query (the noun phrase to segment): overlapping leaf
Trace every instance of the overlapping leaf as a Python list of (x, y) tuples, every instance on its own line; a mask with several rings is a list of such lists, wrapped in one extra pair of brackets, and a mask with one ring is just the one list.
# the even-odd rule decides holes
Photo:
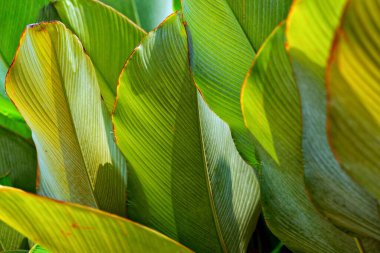
[(90, 0), (55, 0), (54, 6), (62, 20), (79, 38), (95, 66), (103, 98), (109, 111), (111, 111), (114, 103), (117, 81), (124, 64), (131, 52), (138, 44), (146, 33), (140, 28), (124, 16), (98, 1)]
[(78, 205), (62, 203), (30, 194), (24, 192), (13, 188), (5, 187), (0, 187), (0, 219), (52, 252), (131, 252), (135, 253), (152, 252), (191, 252), (191, 251), (170, 239), (150, 229), (122, 218), (93, 209)]
[(20, 47), (14, 62), (7, 76), (6, 83), (7, 92), (20, 111), (31, 128), (33, 133), (33, 139), (36, 145), (40, 170), (40, 192), (45, 195), (57, 199), (75, 202), (99, 208), (122, 215), (125, 213), (126, 183), (126, 165), (124, 159), (113, 141), (112, 124), (105, 108), (102, 104), (95, 70), (88, 56), (86, 56), (77, 38), (59, 22), (29, 26), (20, 41)]
[(378, 16), (380, 9), (379, 2), (374, 0), (362, 1), (355, 0), (348, 5), (341, 28), (337, 31), (328, 73), (329, 112), (331, 143), (335, 154), (343, 169), (359, 184), (380, 201), (380, 158), (379, 154), (380, 146), (380, 35), (380, 23)]
[(101, 0), (101, 2), (105, 3), (105, 4), (110, 6), (116, 10), (123, 14), (131, 20), (138, 25), (140, 25), (140, 20), (139, 15), (136, 4), (135, 0)]
[[(10, 227), (1, 221), (0, 222), (0, 252), (9, 252), (28, 248), (28, 243), (26, 238), (15, 230)], [(12, 180), (9, 174), (5, 175), (0, 174), (0, 186), (12, 186)]]
[(262, 166), (261, 173), (261, 186), (264, 215), (269, 226), (274, 234), (292, 250), (296, 252), (356, 252), (356, 246), (353, 239), (333, 226), (319, 214), (310, 201), (305, 190), (303, 175), (302, 138), (301, 102), (299, 97), (298, 90), (293, 78), (291, 66), (285, 48), (285, 26), (282, 25), (271, 35), (264, 45), (263, 49), (258, 53), (251, 71), (248, 75), (242, 91), (242, 106), (247, 126), (255, 140)]
[(191, 38), (190, 43), (191, 65), (195, 79), (206, 101), (214, 112), (230, 125), (233, 132), (235, 142), (240, 153), (252, 164), (256, 163), (251, 138), (243, 123), (240, 104), (240, 92), (242, 83), (255, 55), (255, 50), (257, 50), (263, 40), (281, 20), (286, 17), (291, 1), (275, 0), (271, 1), (253, 0), (249, 1), (237, 0), (183, 0), (183, 7), (184, 16), (189, 28)]
[(244, 252), (255, 224), (259, 210), (259, 188), (253, 169), (242, 160), (235, 148), (228, 126), (209, 109), (197, 91), (192, 79), (189, 67), (187, 35), (178, 14), (170, 16), (157, 30), (151, 32), (130, 58), (119, 80), (118, 98), (114, 114), (115, 133), (121, 150), (125, 154), (130, 165), (129, 176), (128, 214), (131, 218), (156, 229), (179, 241), (197, 252)]
[[(50, 2), (47, 0), (36, 0), (34, 1), (26, 0), (8, 1), (0, 1), (0, 27), (1, 31), (0, 50), (0, 126), (5, 128), (26, 138), (29, 138), (31, 134), (29, 129), (15, 107), (7, 98), (4, 87), (5, 78), (8, 68), (12, 61), (18, 45), (19, 39), (26, 25), (35, 22), (40, 16), (43, 9)], [(17, 17), (17, 22), (15, 22), (15, 17)]]
[(303, 134), (303, 144), (305, 167), (305, 181), (311, 197), (318, 208), (335, 224), (347, 230), (363, 235), (379, 239), (380, 223), (376, 201), (344, 173), (335, 159), (328, 144), (326, 132), (326, 103), (325, 80), (325, 70), (330, 48), (333, 40), (333, 34), (338, 26), (345, 1), (314, 0), (310, 1), (301, 0), (295, 2), (287, 22), (287, 33), (289, 50), (292, 61), (292, 65), (297, 84), (299, 88), (302, 100)]

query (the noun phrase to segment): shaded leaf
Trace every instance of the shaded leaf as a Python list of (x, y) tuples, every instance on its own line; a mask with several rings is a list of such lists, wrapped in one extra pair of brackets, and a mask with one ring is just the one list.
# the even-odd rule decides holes
[[(113, 141), (112, 124), (105, 108), (102, 104), (95, 70), (89, 58), (84, 52), (79, 40), (60, 22), (53, 22), (28, 26), (20, 42), (20, 47), (14, 62), (8, 73), (6, 81), (6, 88), (10, 97), (20, 110), (26, 121), (33, 131), (33, 139), (36, 145), (40, 170), (40, 193), (52, 198), (79, 203), (103, 209), (121, 215), (125, 214), (126, 182), (126, 165), (124, 159)], [(103, 183), (98, 187), (99, 179)]]
[(261, 190), (264, 216), (271, 231), (290, 249), (297, 252), (356, 252), (356, 246), (353, 239), (333, 226), (319, 214), (310, 201), (305, 190), (303, 175), (301, 104), (297, 87), (293, 79), (291, 66), (285, 48), (285, 26), (281, 24), (268, 39), (258, 54), (251, 70), (247, 77), (242, 93), (242, 106), (246, 124), (253, 136), (258, 150), (258, 156), (261, 160)]
[(183, 13), (191, 34), (190, 47), (191, 65), (195, 80), (208, 104), (214, 112), (230, 125), (237, 148), (244, 158), (252, 165), (256, 164), (251, 136), (244, 126), (240, 104), (240, 92), (242, 83), (255, 55), (255, 51), (259, 48), (261, 42), (272, 30), (278, 23), (286, 17), (291, 1), (275, 0), (271, 1), (253, 0), (249, 1), (237, 0), (183, 0)]
[(158, 230), (198, 252), (245, 252), (259, 213), (259, 188), (253, 169), (242, 160), (234, 145), (228, 126), (211, 111), (197, 92), (189, 68), (187, 34), (178, 14), (170, 16), (157, 30), (150, 33), (140, 46), (135, 50), (121, 74), (118, 91), (118, 98), (113, 118), (118, 145), (127, 158), (129, 166), (129, 198), (128, 217)]
[(98, 1), (90, 0), (55, 0), (54, 6), (63, 22), (78, 36), (86, 51), (89, 55), (95, 67), (102, 95), (108, 110), (112, 110), (115, 98), (117, 81), (124, 64), (132, 51), (146, 34), (144, 31), (124, 16)]
[[(27, 248), (27, 243), (26, 238), (10, 227), (1, 221), (0, 222), (0, 251), (2, 252), (6, 252), (10, 253), (11, 252), (16, 253), (20, 251), (17, 249)], [(11, 177), (10, 179), (9, 173), (8, 175), (4, 175), (0, 177), (0, 185), (3, 186), (12, 186)]]
[(329, 147), (326, 131), (326, 102), (325, 79), (325, 70), (329, 52), (333, 39), (334, 32), (338, 25), (345, 1), (314, 0), (310, 1), (300, 1), (295, 2), (287, 22), (287, 32), (289, 52), (292, 59), (292, 65), (297, 84), (299, 88), (302, 100), (303, 136), (303, 143), (305, 170), (305, 182), (311, 198), (322, 213), (338, 226), (347, 231), (379, 239), (380, 224), (376, 200), (349, 178), (340, 167)]
[(100, 211), (79, 205), (62, 203), (52, 200), (23, 192), (14, 188), (0, 187), (0, 219), (27, 236), (42, 246), (54, 252), (102, 252), (173, 252), (191, 252), (191, 251), (168, 238), (150, 229), (122, 218)]
[(380, 22), (378, 15), (380, 8), (378, 1), (369, 0), (367, 1), (351, 1), (347, 7), (341, 27), (337, 31), (327, 74), (329, 101), (328, 105), (330, 134), (332, 147), (337, 158), (342, 167), (353, 180), (362, 186), (376, 198), (380, 201), (380, 189), (379, 185), (380, 179), (380, 158), (379, 154), (380, 146), (380, 45)]
[(100, 1), (110, 6), (116, 10), (123, 14), (135, 23), (140, 26), (141, 26), (139, 15), (136, 4), (135, 0), (102, 0)]
[(138, 13), (141, 26), (147, 31), (151, 30), (157, 26), (169, 15), (173, 12), (172, 9), (173, 4), (171, 0), (134, 0), (137, 8)]

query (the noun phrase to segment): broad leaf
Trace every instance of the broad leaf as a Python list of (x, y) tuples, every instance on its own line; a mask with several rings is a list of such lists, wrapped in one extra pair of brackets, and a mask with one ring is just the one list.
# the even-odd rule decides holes
[(118, 98), (113, 117), (118, 146), (127, 157), (129, 168), (129, 201), (128, 214), (131, 218), (156, 229), (179, 241), (197, 252), (245, 252), (247, 244), (253, 231), (259, 211), (259, 188), (253, 169), (242, 160), (234, 145), (228, 126), (210, 110), (196, 90), (189, 67), (187, 34), (178, 14), (170, 16), (158, 29), (150, 33), (140, 46), (136, 49), (126, 65), (119, 81)]
[(31, 192), (36, 192), (36, 172), (37, 168), (36, 153), (34, 145), (21, 137), (5, 129), (0, 127), (0, 177), (7, 175), (9, 175), (12, 185), (13, 186)]
[(329, 121), (332, 148), (343, 169), (357, 182), (380, 201), (380, 158), (379, 154), (380, 146), (380, 45), (380, 22), (378, 15), (380, 8), (379, 2), (374, 0), (362, 1), (352, 0), (346, 10), (341, 27), (337, 30), (327, 75), (329, 100)]
[(31, 133), (28, 127), (15, 107), (8, 99), (5, 93), (4, 85), (6, 73), (12, 61), (18, 45), (21, 34), (27, 24), (36, 22), (44, 8), (48, 5), (49, 0), (19, 0), (15, 1), (9, 0), (0, 1), (0, 29), (1, 33), (0, 48), (0, 126), (8, 129), (26, 138), (30, 138)]
[[(1, 221), (0, 222), (0, 252), (12, 252), (17, 251), (20, 249), (27, 249), (28, 246), (27, 239), (19, 233)], [(0, 175), (0, 186), (12, 186), (12, 181), (9, 175), (9, 174), (5, 175)]]
[(135, 5), (136, 5), (139, 17), (140, 24), (145, 31), (150, 31), (161, 23), (168, 15), (172, 13), (172, 0), (131, 0), (135, 1)]
[(242, 83), (255, 55), (255, 51), (259, 48), (260, 44), (276, 25), (286, 17), (291, 1), (287, 0), (273, 0), (269, 1), (257, 0), (244, 1), (240, 0), (183, 0), (183, 10), (185, 19), (188, 25), (188, 29), (191, 36), (190, 45), (191, 65), (195, 80), (201, 91), (205, 100), (214, 112), (230, 125), (238, 150), (251, 165), (256, 164), (251, 137), (245, 128), (241, 113), (240, 100), (240, 92)]
[(40, 170), (40, 193), (52, 198), (79, 203), (103, 209), (121, 215), (125, 214), (126, 182), (126, 165), (113, 140), (112, 125), (106, 109), (102, 104), (95, 70), (89, 58), (84, 52), (79, 40), (60, 22), (53, 22), (28, 26), (20, 42), (20, 47), (14, 62), (8, 73), (6, 81), (6, 88), (9, 95), (18, 108), (33, 132), (33, 139), (36, 145)]
[(266, 42), (258, 54), (251, 70), (247, 77), (242, 92), (242, 106), (246, 124), (254, 138), (262, 166), (261, 171), (261, 187), (264, 216), (271, 230), (287, 247), (296, 252), (356, 252), (356, 246), (353, 239), (333, 226), (319, 214), (310, 201), (305, 190), (303, 174), (301, 102), (298, 94), (298, 90), (293, 78), (291, 66), (285, 48), (285, 25), (280, 25)]
[(136, 4), (135, 0), (101, 0), (101, 2), (105, 3), (105, 4), (110, 6), (121, 13), (127, 17), (135, 23), (140, 26), (141, 25), (139, 15)]
[(90, 0), (55, 0), (54, 6), (62, 20), (79, 38), (94, 64), (97, 74), (102, 96), (109, 111), (112, 110), (115, 98), (117, 81), (124, 64), (132, 51), (146, 34), (142, 29), (137, 26), (124, 16), (98, 1)]
[(135, 253), (150, 252), (191, 252), (191, 251), (170, 239), (150, 229), (125, 219), (100, 211), (79, 205), (62, 203), (52, 200), (23, 192), (14, 188), (0, 187), (0, 219), (20, 232), (50, 251), (55, 252), (131, 252)]
[(339, 24), (342, 10), (345, 1), (315, 0), (306, 1), (302, 0), (295, 2), (287, 22), (287, 29), (288, 45), (294, 73), (302, 101), (303, 135), (303, 143), (305, 170), (305, 183), (313, 201), (322, 213), (338, 226), (358, 234), (379, 239), (380, 223), (376, 200), (354, 182), (340, 167), (329, 147), (326, 131), (326, 102), (325, 79), (325, 70), (329, 52), (332, 43), (335, 30)]

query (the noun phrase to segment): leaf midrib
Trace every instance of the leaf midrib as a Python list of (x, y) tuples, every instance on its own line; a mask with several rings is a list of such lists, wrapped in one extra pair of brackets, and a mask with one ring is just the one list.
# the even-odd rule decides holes
[[(210, 182), (210, 178), (208, 172), (209, 171), (208, 166), (207, 157), (205, 149), (205, 146), (203, 138), (203, 133), (201, 121), (201, 116), (199, 108), (199, 103), (198, 90), (196, 90), (196, 108), (198, 113), (197, 122), (197, 126), (199, 127), (200, 139), (201, 146), (202, 152), (202, 160), (203, 158), (206, 185), (209, 197), (210, 205), (211, 208), (215, 226), (223, 252), (228, 252), (226, 243), (222, 233), (221, 226), (219, 222), (219, 218), (216, 209), (213, 195), (212, 191), (212, 187)], [(192, 81), (195, 83), (195, 80)]]
[[(59, 68), (59, 71), (57, 71), (59, 75), (61, 81), (60, 84), (63, 91), (66, 106), (70, 116), (69, 117), (71, 123), (73, 127), (75, 140), (76, 140), (76, 144), (79, 146), (81, 161), (82, 162), (85, 169), (88, 181), (87, 183), (89, 184), (92, 191), (91, 193), (93, 198), (95, 202), (96, 208), (99, 208), (99, 204), (98, 204), (94, 194), (94, 188), (92, 185), (89, 173), (84, 157), (82, 147), (80, 144), (77, 131), (72, 114), (72, 110), (68, 102), (68, 98), (65, 86), (63, 85), (64, 81), (61, 71), (62, 73), (62, 67), (60, 63), (57, 59), (59, 59), (57, 53), (55, 43), (54, 44), (52, 40), (49, 32), (49, 37), (53, 50), (56, 61)], [(84, 61), (90, 60), (91, 65), (92, 64), (91, 60), (89, 58), (85, 58), (89, 56), (87, 56), (82, 49), (81, 51), (84, 53)], [(68, 32), (67, 28), (64, 27), (65, 32)], [(70, 31), (71, 35), (74, 35)], [(54, 23), (59, 23), (57, 22), (51, 22)]]

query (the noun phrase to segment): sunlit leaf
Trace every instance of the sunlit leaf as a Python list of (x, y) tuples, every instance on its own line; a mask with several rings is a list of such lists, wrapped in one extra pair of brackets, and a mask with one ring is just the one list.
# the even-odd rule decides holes
[(255, 140), (262, 166), (260, 178), (264, 216), (271, 230), (287, 247), (296, 252), (356, 252), (356, 246), (353, 239), (336, 228), (319, 214), (308, 198), (303, 177), (301, 101), (298, 94), (298, 90), (293, 78), (291, 66), (285, 48), (285, 26), (281, 25), (269, 38), (259, 52), (252, 68), (246, 79), (242, 92), (242, 105), (246, 123)]
[(0, 219), (17, 230), (42, 246), (52, 252), (123, 252), (127, 253), (131, 252), (135, 253), (154, 252), (174, 252), (178, 253), (191, 251), (168, 238), (150, 229), (122, 218), (100, 211), (79, 205), (60, 203), (56, 201), (23, 192), (14, 188), (0, 187)]
[(106, 109), (102, 104), (95, 70), (89, 58), (84, 52), (79, 40), (60, 22), (34, 24), (28, 27), (20, 41), (20, 47), (14, 62), (7, 76), (6, 85), (7, 93), (17, 106), (33, 132), (33, 139), (36, 145), (40, 170), (40, 193), (56, 199), (74, 202), (100, 208), (121, 215), (125, 214), (126, 182), (126, 165), (113, 140), (112, 125)]
[(241, 115), (240, 98), (241, 86), (257, 50), (262, 42), (275, 26), (286, 17), (291, 1), (287, 0), (273, 0), (269, 1), (257, 0), (246, 1), (242, 0), (183, 0), (183, 10), (185, 19), (188, 25), (188, 29), (191, 36), (190, 45), (191, 65), (195, 80), (201, 91), (205, 100), (214, 112), (230, 125), (238, 149), (245, 159), (252, 164), (256, 163), (251, 137), (246, 129)]
[(98, 1), (90, 0), (55, 0), (54, 6), (63, 22), (78, 36), (86, 51), (89, 55), (95, 67), (102, 95), (108, 110), (111, 111), (113, 107), (116, 91), (117, 80), (125, 62), (134, 48), (137, 46), (146, 33), (132, 22), (124, 16)]
[(120, 148), (127, 157), (129, 168), (129, 199), (128, 213), (129, 217), (158, 230), (198, 252), (245, 252), (259, 213), (259, 188), (253, 169), (242, 160), (234, 145), (228, 126), (210, 110), (196, 90), (189, 67), (187, 34), (178, 14), (170, 16), (158, 29), (150, 33), (129, 59), (120, 78), (117, 103), (114, 113), (115, 134)]
[(297, 84), (299, 88), (302, 101), (304, 166), (305, 170), (305, 182), (311, 198), (322, 213), (338, 226), (347, 231), (379, 239), (380, 223), (376, 200), (354, 182), (340, 167), (329, 147), (326, 131), (326, 108), (325, 69), (335, 30), (338, 27), (345, 1), (315, 0), (301, 0), (295, 2), (287, 22), (287, 32), (289, 52), (292, 59), (292, 65)]
[(332, 147), (337, 158), (343, 169), (359, 184), (380, 201), (380, 158), (379, 153), (380, 145), (380, 25), (378, 14), (380, 10), (379, 2), (374, 0), (362, 1), (353, 0), (349, 4), (344, 15), (341, 27), (337, 30), (327, 75), (329, 100), (329, 122)]

